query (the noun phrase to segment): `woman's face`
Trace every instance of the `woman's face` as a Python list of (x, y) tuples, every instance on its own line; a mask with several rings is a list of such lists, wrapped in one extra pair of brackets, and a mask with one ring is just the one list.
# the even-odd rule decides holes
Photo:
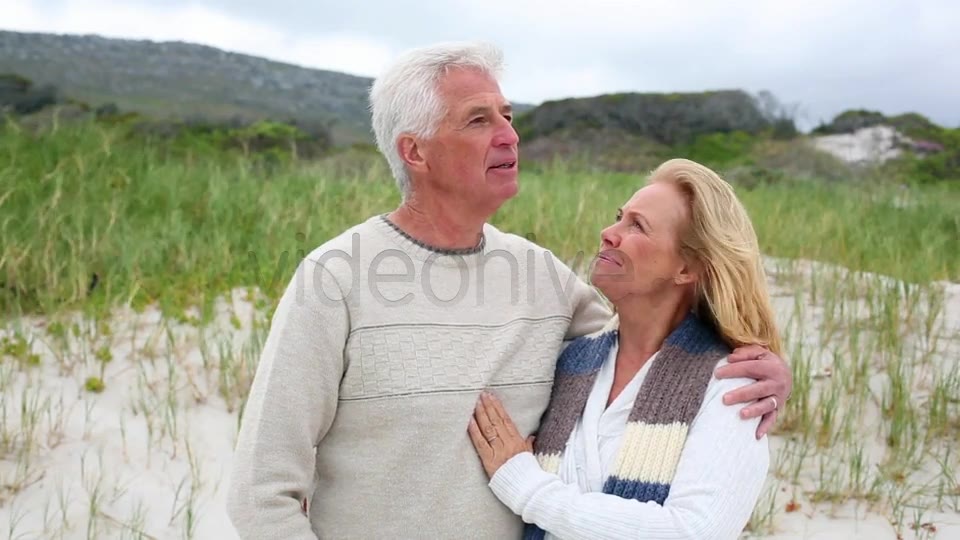
[(601, 245), (590, 279), (613, 304), (632, 298), (643, 297), (655, 300), (690, 284), (694, 279), (686, 262), (680, 255), (679, 237), (689, 219), (687, 201), (678, 188), (668, 183), (652, 183), (637, 191), (616, 213), (616, 221), (601, 232)]

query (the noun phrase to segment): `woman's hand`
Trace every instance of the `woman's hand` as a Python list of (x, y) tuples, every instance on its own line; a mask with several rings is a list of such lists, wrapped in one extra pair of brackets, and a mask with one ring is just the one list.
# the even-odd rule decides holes
[(533, 435), (525, 440), (519, 433), (514, 423), (506, 412), (498, 399), (484, 390), (477, 402), (474, 414), (469, 423), (468, 432), (487, 474), (490, 479), (501, 466), (514, 456), (520, 453), (533, 451)]

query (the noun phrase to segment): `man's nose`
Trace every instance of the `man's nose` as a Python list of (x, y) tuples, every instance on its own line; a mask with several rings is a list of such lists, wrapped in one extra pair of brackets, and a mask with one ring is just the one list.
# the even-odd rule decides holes
[(519, 135), (511, 123), (505, 119), (502, 119), (502, 122), (499, 126), (493, 142), (497, 146), (513, 146), (519, 144)]

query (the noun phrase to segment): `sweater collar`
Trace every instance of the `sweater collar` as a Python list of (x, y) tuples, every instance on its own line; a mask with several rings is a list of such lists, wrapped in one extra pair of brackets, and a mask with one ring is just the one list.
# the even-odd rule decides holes
[(422, 262), (428, 262), (443, 267), (454, 267), (463, 265), (472, 266), (482, 259), (484, 254), (495, 248), (492, 233), (496, 231), (488, 224), (484, 225), (483, 235), (479, 244), (475, 248), (459, 249), (448, 249), (430, 245), (411, 236), (387, 218), (386, 213), (372, 216), (369, 221), (378, 232), (402, 250)]

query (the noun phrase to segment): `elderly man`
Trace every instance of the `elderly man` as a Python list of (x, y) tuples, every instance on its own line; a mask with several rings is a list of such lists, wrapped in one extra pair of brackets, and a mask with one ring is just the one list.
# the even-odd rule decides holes
[[(483, 44), (445, 44), (408, 52), (374, 83), (371, 94), (374, 131), (404, 197), (401, 206), (388, 214), (373, 216), (312, 251), (300, 264), (276, 310), (245, 409), (234, 459), (228, 503), (229, 516), (242, 538), (476, 537), (519, 538), (523, 523), (494, 497), (466, 432), (480, 390), (495, 388), (523, 433), (533, 433), (548, 402), (556, 359), (565, 341), (601, 328), (611, 314), (599, 295), (546, 249), (490, 226), (486, 221), (518, 191), (518, 136), (511, 124), (512, 112), (497, 83), (502, 61), (499, 50)], [(768, 428), (791, 386), (790, 372), (782, 360), (755, 346), (736, 355), (725, 376), (747, 376), (759, 380), (731, 396), (731, 403), (753, 402), (743, 412), (745, 417), (767, 416), (758, 435)]]

